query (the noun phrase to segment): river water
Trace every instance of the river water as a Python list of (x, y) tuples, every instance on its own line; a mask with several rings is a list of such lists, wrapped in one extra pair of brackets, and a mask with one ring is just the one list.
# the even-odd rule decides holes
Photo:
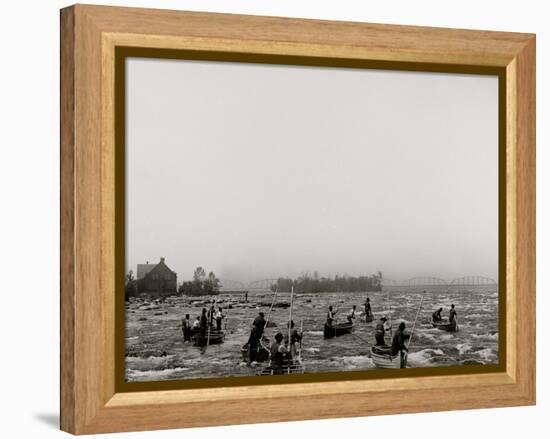
[[(306, 372), (367, 370), (375, 368), (368, 351), (374, 342), (374, 327), (377, 319), (383, 316), (391, 317), (394, 329), (402, 320), (411, 331), (422, 298), (422, 305), (409, 349), (408, 367), (427, 367), (468, 364), (498, 364), (498, 293), (495, 287), (485, 286), (456, 290), (431, 289), (424, 293), (415, 289), (365, 293), (345, 293), (295, 294), (292, 317), (298, 328), (303, 327), (302, 357), (306, 366)], [(136, 299), (126, 303), (126, 380), (131, 382), (256, 375), (262, 366), (248, 366), (242, 359), (240, 348), (248, 339), (251, 323), (261, 310), (267, 315), (275, 294), (250, 292), (247, 303), (242, 303), (242, 295), (218, 295), (227, 318), (224, 322), (226, 333), (225, 343), (210, 346), (205, 350), (183, 342), (180, 319), (187, 313), (194, 319), (199, 315), (207, 298), (172, 297), (161, 300)], [(355, 303), (358, 311), (354, 333), (331, 339), (323, 339), (323, 326), (329, 304), (338, 310), (338, 320), (343, 321)], [(451, 303), (455, 304), (458, 315), (459, 331), (454, 334), (432, 328), (431, 315), (436, 308), (443, 307), (443, 316), (447, 317)], [(266, 335), (271, 339), (280, 329), (283, 333), (289, 318), (289, 308), (273, 308), (270, 319), (278, 326), (266, 329)], [(372, 323), (365, 323), (363, 305), (368, 295), (375, 318)], [(289, 302), (291, 293), (278, 293), (276, 302)], [(227, 308), (231, 300), (233, 309)]]

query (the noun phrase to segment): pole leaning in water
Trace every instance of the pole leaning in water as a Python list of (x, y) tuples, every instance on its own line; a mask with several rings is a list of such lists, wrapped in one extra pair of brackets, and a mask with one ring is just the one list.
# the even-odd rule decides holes
[[(274, 297), (272, 301), (272, 303), (269, 310), (264, 328), (267, 329), (269, 321), (270, 321), (270, 317), (272, 310), (277, 298), (278, 290), (278, 286), (277, 286), (274, 293)], [(261, 336), (259, 342), (260, 346), (269, 351), (269, 347), (264, 345), (263, 340), (263, 336)]]
[(389, 289), (388, 291), (387, 299), (388, 307), (389, 318), (390, 328), (390, 340), (393, 336), (392, 321), (391, 313), (391, 307), (389, 293)]
[[(212, 320), (213, 319), (212, 306), (211, 307), (209, 311), (209, 314), (207, 323), (208, 327), (207, 342), (205, 348), (205, 352), (209, 344), (210, 339), (210, 335)], [(214, 310), (217, 303), (217, 299), (214, 303)]]
[(302, 361), (302, 347), (303, 329), (303, 319), (301, 319), (300, 324), (300, 334), (299, 349), (300, 349), (299, 354), (299, 358), (300, 364)]
[[(288, 331), (288, 347), (290, 352), (291, 346), (291, 333), (292, 327), (291, 329), (292, 323), (292, 310), (293, 304), (294, 288), (292, 285), (291, 289), (290, 306), (289, 316)], [(290, 362), (288, 365), (288, 372), (290, 375)]]
[(407, 343), (407, 351), (409, 347), (413, 336), (416, 324), (417, 319), (422, 307), (423, 300), (426, 292), (425, 290), (422, 295), (419, 307), (417, 311), (413, 325), (413, 327), (411, 331), (411, 335)]

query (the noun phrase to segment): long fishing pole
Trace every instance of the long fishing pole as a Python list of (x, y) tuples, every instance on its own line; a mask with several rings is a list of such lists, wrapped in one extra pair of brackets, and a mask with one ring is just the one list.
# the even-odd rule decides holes
[(425, 290), (423, 295), (422, 295), (419, 307), (417, 311), (411, 332), (411, 334), (407, 343), (407, 351), (408, 349), (410, 344), (413, 336), (417, 319), (422, 307), (423, 300), (426, 292)]
[(388, 291), (387, 300), (389, 316), (390, 328), (390, 340), (393, 336), (392, 324), (392, 320), (391, 313), (392, 313), (391, 308), (389, 293), (389, 289)]
[(274, 305), (276, 301), (278, 290), (278, 285), (274, 293), (274, 297), (267, 316), (265, 327), (267, 328), (272, 310)]
[(299, 360), (301, 364), (302, 362), (302, 347), (303, 329), (303, 319), (301, 319), (300, 324), (300, 334), (299, 349), (300, 347), (299, 356)]
[(353, 333), (349, 333), (353, 336), (357, 338), (367, 344), (369, 344), (368, 340), (366, 340), (366, 339), (359, 336)]
[[(275, 304), (278, 292), (278, 286), (277, 286), (274, 293), (274, 297), (271, 305), (269, 310), (264, 328), (267, 329), (269, 321), (270, 321), (270, 317), (274, 304)], [(268, 347), (266, 347), (263, 343), (263, 336), (261, 336), (259, 342), (260, 346), (269, 351)]]
[[(292, 285), (291, 289), (290, 306), (289, 315), (288, 332), (288, 336), (289, 350), (291, 347), (291, 340), (292, 314), (293, 300), (294, 292), (294, 288)], [(288, 364), (288, 373), (290, 373), (290, 361)]]
[(212, 314), (212, 310), (210, 308), (209, 313), (207, 325), (208, 325), (207, 342), (205, 347), (205, 351), (209, 344), (210, 339), (211, 323)]

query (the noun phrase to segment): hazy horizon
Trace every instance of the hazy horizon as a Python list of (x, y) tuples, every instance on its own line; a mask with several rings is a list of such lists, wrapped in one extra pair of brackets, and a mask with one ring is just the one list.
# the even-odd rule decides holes
[(220, 278), (244, 282), (282, 276), (295, 277), (304, 272), (317, 270), (321, 276), (368, 275), (380, 271), (389, 279), (402, 280), (418, 276), (433, 276), (448, 280), (474, 274), (498, 279), (498, 81), (496, 76), (445, 74), (144, 59), (127, 60), (126, 195), (126, 267), (135, 271), (137, 264), (165, 259), (168, 266), (178, 273), (178, 282), (192, 278), (194, 268), (200, 265)]

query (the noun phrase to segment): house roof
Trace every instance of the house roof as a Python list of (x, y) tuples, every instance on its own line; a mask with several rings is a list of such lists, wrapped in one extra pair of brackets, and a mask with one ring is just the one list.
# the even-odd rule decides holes
[(159, 263), (155, 264), (149, 264), (148, 262), (145, 264), (138, 264), (137, 267), (137, 278), (138, 280), (142, 279), (146, 276), (157, 267), (160, 265), (166, 266), (164, 267), (174, 274), (177, 274), (172, 270), (165, 264), (165, 260), (162, 256)]
[(148, 264), (138, 264), (137, 267), (137, 278), (138, 280), (143, 278), (158, 264), (152, 264), (146, 263)]

